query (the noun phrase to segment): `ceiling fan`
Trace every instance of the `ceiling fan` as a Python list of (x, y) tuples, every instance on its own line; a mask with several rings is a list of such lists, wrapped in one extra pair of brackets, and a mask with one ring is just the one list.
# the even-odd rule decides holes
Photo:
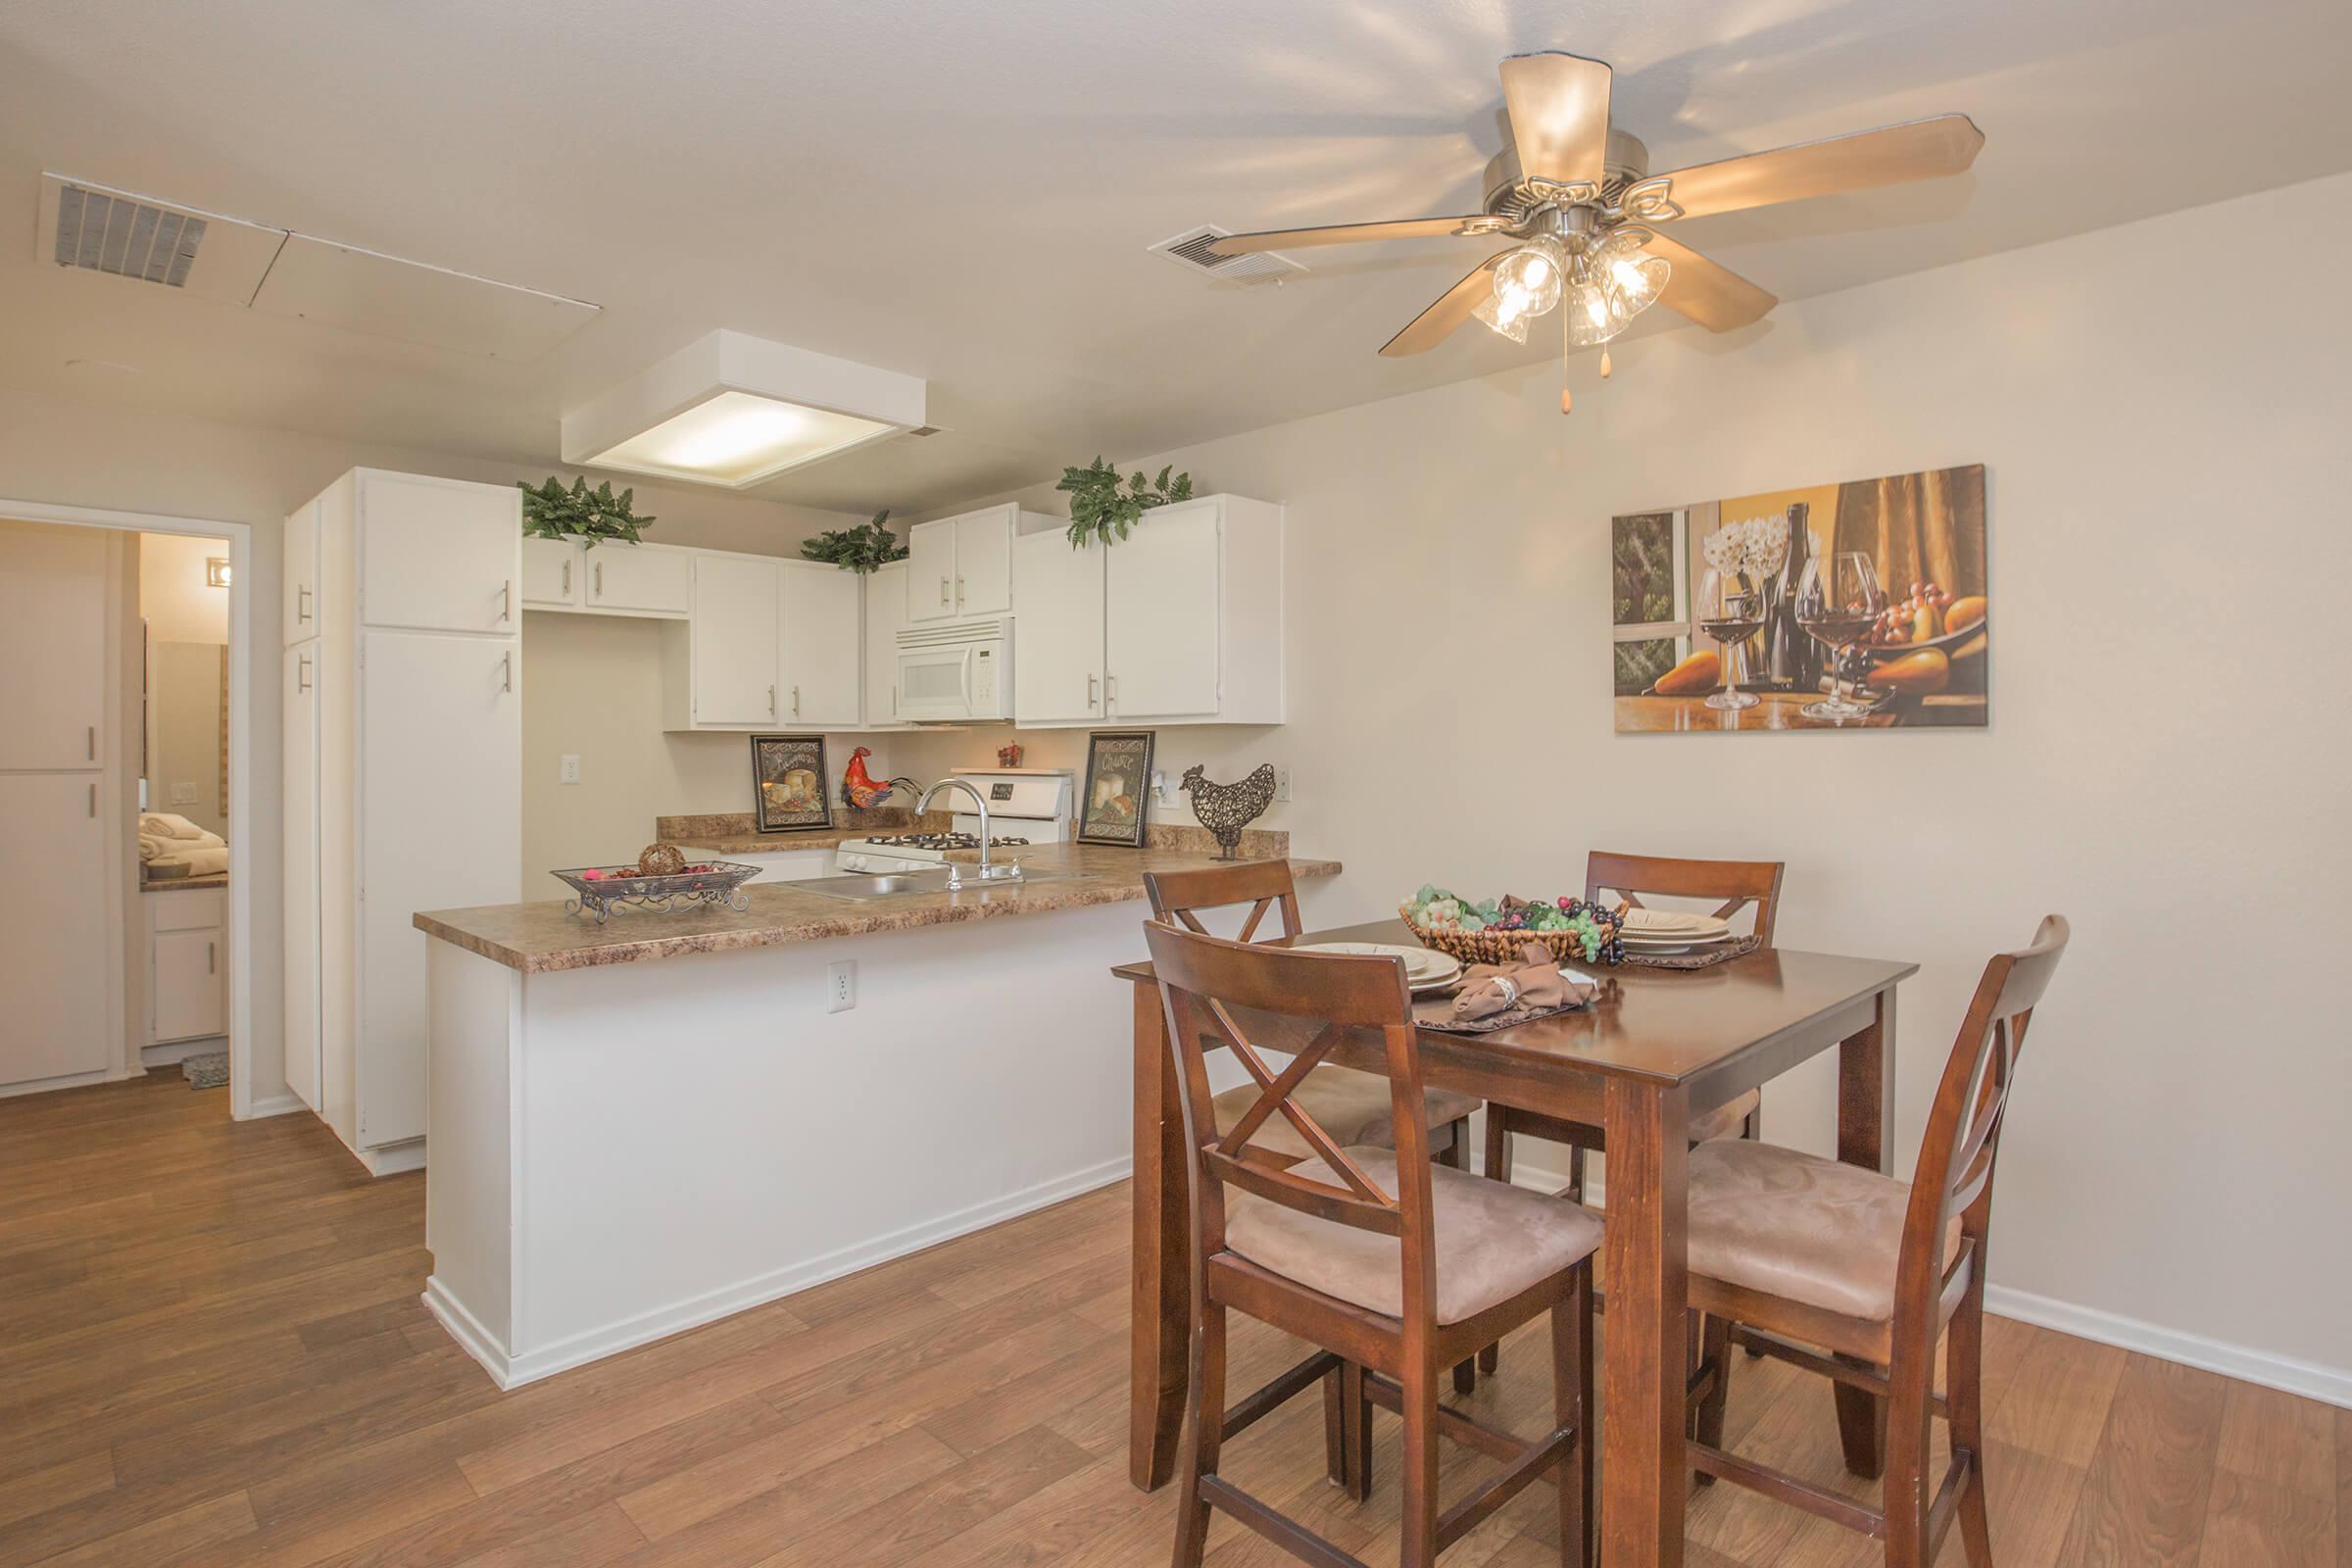
[(1679, 220), (1959, 173), (1971, 166), (1984, 138), (1966, 115), (1950, 114), (1651, 175), (1643, 143), (1610, 124), (1611, 68), (1605, 63), (1555, 51), (1512, 55), (1499, 64), (1512, 139), (1486, 169), (1484, 211), (1478, 214), (1245, 233), (1217, 239), (1208, 249), (1224, 256), (1366, 241), (1442, 236), (1504, 236), (1521, 242), (1489, 257), (1392, 338), (1379, 352), (1392, 358), (1425, 352), (1475, 316), (1500, 334), (1524, 343), (1531, 321), (1561, 305), (1566, 347), (1605, 344), (1654, 302), (1719, 333), (1757, 321), (1779, 303), (1771, 293), (1661, 233), (1658, 226)]

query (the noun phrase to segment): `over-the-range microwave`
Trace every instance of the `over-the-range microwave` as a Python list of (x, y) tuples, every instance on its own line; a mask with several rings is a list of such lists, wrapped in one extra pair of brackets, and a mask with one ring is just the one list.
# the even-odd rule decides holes
[(903, 629), (897, 633), (896, 718), (921, 722), (1004, 721), (1011, 717), (1011, 650), (1013, 621), (1008, 617), (992, 617)]

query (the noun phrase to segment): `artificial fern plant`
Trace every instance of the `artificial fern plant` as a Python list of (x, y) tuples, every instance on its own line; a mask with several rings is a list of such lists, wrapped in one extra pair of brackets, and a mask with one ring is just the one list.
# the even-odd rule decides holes
[(1123, 483), (1121, 473), (1099, 456), (1089, 467), (1067, 467), (1056, 489), (1071, 495), (1068, 536), (1074, 548), (1083, 548), (1090, 540), (1099, 539), (1106, 546), (1124, 539), (1148, 509), (1192, 499), (1194, 491), (1189, 472), (1171, 477), (1172, 466), (1163, 468), (1155, 480), (1149, 481), (1140, 469)]
[(657, 519), (632, 513), (633, 487), (615, 497), (608, 480), (591, 492), (583, 477), (576, 477), (568, 490), (552, 474), (540, 487), (516, 480), (523, 497), (524, 535), (557, 539), (579, 535), (591, 549), (598, 541), (618, 540), (634, 544), (641, 542), (640, 531)]
[(871, 573), (884, 564), (906, 559), (910, 549), (897, 543), (895, 534), (884, 525), (891, 512), (886, 508), (878, 512), (870, 521), (845, 530), (827, 530), (802, 545), (803, 558), (831, 564), (859, 574)]

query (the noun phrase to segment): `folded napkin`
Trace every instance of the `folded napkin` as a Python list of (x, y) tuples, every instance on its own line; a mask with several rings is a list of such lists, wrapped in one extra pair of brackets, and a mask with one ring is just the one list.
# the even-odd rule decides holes
[(1561, 1008), (1589, 999), (1598, 989), (1581, 978), (1564, 974), (1552, 953), (1542, 943), (1530, 942), (1524, 945), (1521, 963), (1505, 965), (1474, 965), (1467, 970), (1453, 1004), (1452, 1014), (1456, 1020), (1478, 1020), (1517, 1008), (1544, 1010)]

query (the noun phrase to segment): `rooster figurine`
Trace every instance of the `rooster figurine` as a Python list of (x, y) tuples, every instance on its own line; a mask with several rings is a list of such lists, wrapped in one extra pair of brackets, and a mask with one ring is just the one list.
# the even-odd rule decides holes
[(1265, 812), (1276, 792), (1277, 774), (1273, 764), (1262, 764), (1238, 784), (1221, 784), (1206, 780), (1203, 767), (1196, 763), (1183, 774), (1180, 787), (1191, 796), (1195, 815), (1222, 847), (1220, 858), (1233, 860), (1243, 828)]
[(899, 787), (914, 788), (914, 780), (897, 776), (879, 784), (869, 776), (863, 760), (872, 755), (869, 748), (858, 746), (853, 753), (843, 779), (843, 797), (847, 805), (853, 808), (862, 810), (872, 809), (886, 803)]

